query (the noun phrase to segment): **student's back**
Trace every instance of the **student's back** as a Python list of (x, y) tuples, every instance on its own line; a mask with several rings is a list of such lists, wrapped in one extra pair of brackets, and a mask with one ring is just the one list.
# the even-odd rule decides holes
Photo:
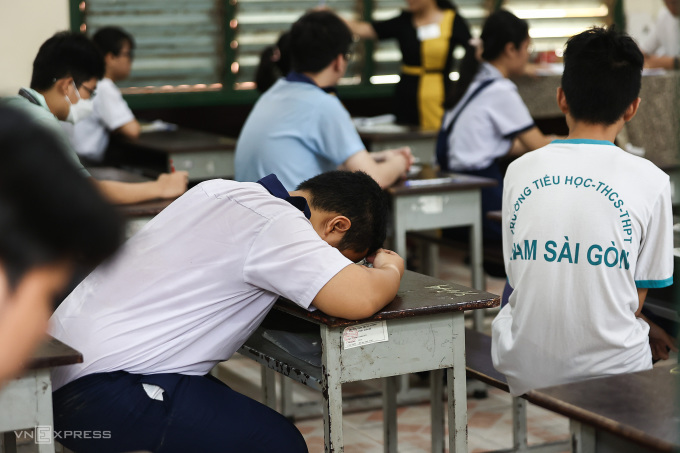
[(236, 179), (240, 181), (255, 181), (274, 172), (286, 188), (291, 190), (311, 176), (334, 170), (351, 156), (365, 148), (353, 126), (349, 115), (336, 96), (330, 95), (314, 84), (280, 79), (276, 84), (263, 94), (254, 107), (241, 131), (237, 146), (235, 165)]
[(493, 322), (492, 353), (495, 367), (507, 376), (511, 392), (518, 395), (532, 389), (606, 375), (645, 370), (652, 366), (648, 336), (649, 326), (639, 313), (648, 288), (668, 286), (672, 283), (672, 219), (669, 177), (647, 160), (627, 154), (612, 143), (616, 135), (637, 111), (643, 57), (634, 42), (612, 30), (594, 29), (573, 37), (567, 45), (562, 86), (558, 92), (558, 103), (566, 116), (571, 131), (567, 140), (555, 140), (549, 145), (517, 159), (507, 170), (503, 198), (503, 250), (509, 284), (514, 288), (509, 301)]

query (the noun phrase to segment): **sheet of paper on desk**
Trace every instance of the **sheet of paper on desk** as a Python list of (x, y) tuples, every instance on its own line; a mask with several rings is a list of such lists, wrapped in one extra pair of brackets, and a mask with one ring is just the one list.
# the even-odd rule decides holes
[(343, 334), (343, 343), (344, 349), (348, 349), (360, 346), (376, 343), (388, 341), (388, 334), (386, 325), (386, 321), (377, 321), (351, 326), (344, 329)]
[(163, 131), (173, 131), (177, 130), (178, 126), (172, 123), (168, 123), (161, 120), (156, 120), (150, 123), (144, 123), (140, 125), (140, 129), (141, 133), (145, 133)]

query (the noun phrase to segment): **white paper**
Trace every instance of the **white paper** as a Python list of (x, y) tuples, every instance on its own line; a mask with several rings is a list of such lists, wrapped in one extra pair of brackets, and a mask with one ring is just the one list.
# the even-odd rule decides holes
[(347, 349), (370, 344), (388, 341), (388, 334), (386, 325), (386, 321), (379, 321), (375, 322), (371, 322), (348, 327), (343, 330), (343, 343), (344, 349)]
[(441, 35), (441, 31), (440, 24), (430, 24), (417, 27), (417, 34), (419, 41), (424, 41), (439, 38)]

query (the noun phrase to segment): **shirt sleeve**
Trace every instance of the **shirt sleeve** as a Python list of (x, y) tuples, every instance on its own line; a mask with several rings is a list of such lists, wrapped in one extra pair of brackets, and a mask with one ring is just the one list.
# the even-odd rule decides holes
[(377, 35), (380, 40), (395, 38), (400, 34), (405, 26), (411, 26), (403, 10), (400, 15), (388, 20), (378, 21), (372, 21), (371, 24)]
[(672, 208), (670, 194), (670, 180), (668, 180), (652, 209), (649, 221), (641, 244), (635, 272), (635, 283), (638, 288), (659, 288), (669, 286), (673, 283), (673, 245)]
[(353, 263), (319, 237), (310, 224), (301, 214), (291, 209), (291, 213), (286, 213), (269, 221), (256, 237), (245, 261), (244, 268), (244, 282), (289, 299), (304, 308), (309, 309), (311, 303), (323, 286), (345, 267)]
[(319, 148), (325, 158), (337, 165), (341, 165), (350, 157), (360, 151), (366, 149), (353, 123), (349, 114), (336, 97), (332, 95), (327, 95), (326, 102), (319, 104), (318, 117), (318, 137), (321, 142)]
[(97, 96), (94, 99), (94, 107), (99, 118), (106, 128), (110, 131), (114, 131), (135, 119), (134, 115), (118, 89), (113, 83), (104, 85), (103, 82), (97, 92)]
[[(488, 113), (493, 123), (501, 136), (506, 139), (511, 139), (523, 132), (535, 126), (533, 119), (527, 108), (513, 84), (513, 87), (504, 88), (504, 93), (499, 93), (495, 89), (493, 95), (493, 101), (489, 104)], [(493, 90), (492, 86), (489, 91)]]

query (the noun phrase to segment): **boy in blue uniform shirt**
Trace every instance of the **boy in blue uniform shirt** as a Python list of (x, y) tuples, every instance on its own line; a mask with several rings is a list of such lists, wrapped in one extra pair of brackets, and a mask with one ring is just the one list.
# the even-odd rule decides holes
[(290, 34), (290, 52), (293, 70), (261, 96), (244, 125), (237, 143), (235, 162), (235, 174), (237, 181), (254, 181), (275, 172), (287, 190), (292, 190), (303, 181), (324, 172), (340, 168), (352, 171), (365, 171), (383, 187), (391, 185), (407, 172), (412, 160), (409, 147), (368, 154), (347, 112), (335, 95), (329, 93), (344, 75), (351, 55), (352, 36), (344, 22), (330, 11), (317, 11), (306, 14), (293, 25)]

